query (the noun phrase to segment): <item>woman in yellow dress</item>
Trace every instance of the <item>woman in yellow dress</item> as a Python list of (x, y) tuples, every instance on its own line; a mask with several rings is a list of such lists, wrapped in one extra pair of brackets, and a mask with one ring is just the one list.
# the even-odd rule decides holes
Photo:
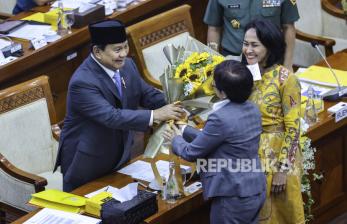
[(260, 223), (285, 224), (298, 224), (305, 223), (302, 195), (301, 194), (301, 172), (302, 168), (301, 151), (299, 147), (300, 129), (300, 107), (301, 103), (300, 86), (297, 77), (286, 68), (281, 65), (284, 59), (285, 43), (283, 35), (279, 28), (270, 22), (265, 20), (254, 20), (247, 25), (245, 29), (245, 35), (243, 45), (243, 55), (248, 64), (252, 65), (258, 63), (260, 68), (261, 76), (259, 81), (254, 80), (254, 85), (252, 94), (249, 99), (259, 106), (262, 116), (262, 122), (263, 130), (260, 141), (259, 155), (265, 172), (267, 177), (267, 198), (260, 215)]

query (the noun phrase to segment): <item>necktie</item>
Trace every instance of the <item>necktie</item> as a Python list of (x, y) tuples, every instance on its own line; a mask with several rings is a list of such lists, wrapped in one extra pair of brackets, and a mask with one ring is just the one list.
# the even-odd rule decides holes
[(120, 97), (122, 97), (122, 92), (121, 79), (120, 75), (119, 70), (117, 70), (114, 75), (113, 78), (114, 81), (118, 91)]

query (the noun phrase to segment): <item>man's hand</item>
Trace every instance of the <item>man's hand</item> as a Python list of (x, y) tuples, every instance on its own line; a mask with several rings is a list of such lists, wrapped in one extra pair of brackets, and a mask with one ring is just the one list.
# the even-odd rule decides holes
[(172, 140), (175, 136), (180, 135), (182, 136), (182, 132), (175, 126), (177, 125), (172, 125), (172, 128), (168, 127), (163, 133), (163, 138), (168, 142), (172, 142)]
[(278, 173), (274, 173), (272, 183), (271, 189), (271, 193), (276, 194), (274, 195), (279, 194), (285, 191), (287, 180), (287, 174), (283, 172), (276, 172)]
[(153, 111), (153, 118), (154, 122), (157, 122), (169, 120), (180, 120), (182, 117), (184, 113), (184, 110), (183, 110), (181, 105), (173, 104), (169, 104)]

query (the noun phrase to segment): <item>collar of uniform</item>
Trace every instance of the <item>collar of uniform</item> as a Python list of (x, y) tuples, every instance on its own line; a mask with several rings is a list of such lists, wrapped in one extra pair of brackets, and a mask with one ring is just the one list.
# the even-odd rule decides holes
[(101, 68), (106, 72), (109, 77), (110, 75), (110, 77), (113, 81), (113, 77), (115, 73), (116, 72), (108, 68), (103, 65), (96, 59), (92, 53), (91, 54), (91, 58), (99, 65), (100, 65)]
[(228, 99), (226, 99), (219, 102), (215, 103), (214, 103), (212, 108), (213, 110), (214, 111), (215, 111), (223, 107), (231, 101)]

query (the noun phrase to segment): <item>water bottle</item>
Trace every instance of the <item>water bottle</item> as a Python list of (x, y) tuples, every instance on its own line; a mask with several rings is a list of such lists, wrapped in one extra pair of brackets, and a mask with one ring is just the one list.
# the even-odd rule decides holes
[(64, 25), (64, 9), (62, 0), (59, 0), (58, 3), (58, 10), (57, 27), (57, 31), (58, 35), (62, 35), (60, 36), (67, 34), (67, 30), (65, 26)]
[(180, 196), (179, 190), (176, 177), (175, 174), (175, 163), (172, 161), (170, 161), (169, 164), (169, 173), (170, 171), (169, 177), (166, 183), (165, 196), (166, 194), (165, 199), (167, 203), (171, 203), (172, 204), (177, 202), (177, 200)]
[(314, 98), (315, 92), (312, 86), (310, 85), (307, 92), (308, 93), (308, 97), (305, 110), (304, 119), (309, 126), (310, 124), (310, 126), (314, 124), (318, 121), (318, 117), (317, 112), (315, 105)]

